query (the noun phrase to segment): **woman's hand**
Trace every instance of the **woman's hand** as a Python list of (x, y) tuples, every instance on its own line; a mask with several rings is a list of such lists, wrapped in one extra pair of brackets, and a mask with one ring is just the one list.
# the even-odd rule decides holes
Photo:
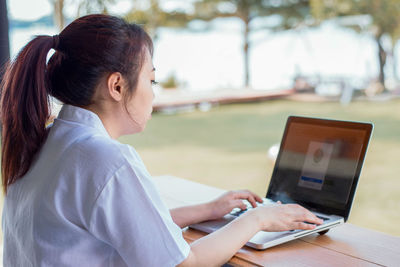
[(262, 203), (262, 199), (254, 193), (248, 190), (239, 190), (237, 191), (230, 191), (226, 193), (214, 200), (208, 203), (211, 211), (210, 220), (222, 218), (223, 216), (232, 211), (233, 208), (239, 208), (243, 210), (247, 208), (243, 201), (243, 200), (247, 200), (253, 207), (253, 208), (257, 207), (256, 202)]
[(262, 206), (252, 211), (257, 214), (259, 219), (260, 225), (261, 230), (274, 232), (291, 230), (300, 229), (308, 230), (313, 229), (318, 225), (323, 223), (323, 220), (318, 218), (313, 213), (301, 206), (297, 204), (278, 204), (274, 205)]

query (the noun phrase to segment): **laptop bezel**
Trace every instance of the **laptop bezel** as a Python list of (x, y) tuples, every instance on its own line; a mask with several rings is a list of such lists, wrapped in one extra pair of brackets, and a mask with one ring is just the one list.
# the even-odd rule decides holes
[(281, 141), (279, 150), (267, 192), (266, 198), (277, 201), (278, 200), (275, 196), (274, 192), (272, 192), (274, 182), (277, 182), (273, 179), (278, 179), (276, 176), (284, 145), (287, 139), (288, 131), (291, 123), (301, 123), (325, 126), (334, 127), (356, 129), (364, 130), (366, 134), (364, 138), (362, 148), (351, 187), (347, 203), (343, 209), (339, 209), (301, 200), (296, 200), (296, 203), (300, 204), (313, 211), (316, 211), (320, 213), (337, 215), (343, 217), (345, 222), (346, 222), (349, 216), (362, 168), (366, 155), (366, 154), (373, 129), (373, 124), (371, 123), (348, 121), (318, 118), (298, 116), (289, 116), (287, 120), (283, 136)]

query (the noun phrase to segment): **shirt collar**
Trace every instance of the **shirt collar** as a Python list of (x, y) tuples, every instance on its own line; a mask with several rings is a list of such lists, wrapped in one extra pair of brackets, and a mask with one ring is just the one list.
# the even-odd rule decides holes
[(64, 104), (61, 109), (58, 115), (57, 119), (74, 122), (88, 126), (94, 128), (100, 132), (111, 138), (109, 134), (105, 128), (101, 120), (97, 114), (89, 110), (75, 106)]

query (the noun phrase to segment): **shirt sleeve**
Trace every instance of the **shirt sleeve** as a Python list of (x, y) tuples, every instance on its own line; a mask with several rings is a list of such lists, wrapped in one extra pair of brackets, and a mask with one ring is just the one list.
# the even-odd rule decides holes
[(114, 248), (124, 260), (128, 266), (175, 266), (182, 262), (189, 254), (190, 247), (183, 238), (182, 231), (173, 221), (168, 210), (162, 202), (154, 185), (148, 181), (149, 177), (142, 177), (147, 173), (141, 171), (139, 167), (132, 166), (132, 164), (127, 163), (121, 167), (107, 183), (96, 200), (91, 213), (89, 231), (97, 238), (108, 244)]

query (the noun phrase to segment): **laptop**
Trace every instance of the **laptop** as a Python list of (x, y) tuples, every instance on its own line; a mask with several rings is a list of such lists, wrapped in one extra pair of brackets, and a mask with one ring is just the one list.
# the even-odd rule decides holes
[[(315, 233), (324, 234), (330, 229), (346, 222), (349, 216), (373, 127), (371, 123), (354, 122), (294, 116), (290, 116), (287, 121), (283, 136), (271, 179), (268, 187), (266, 197), (261, 205), (273, 205), (280, 200), (283, 204), (292, 203), (297, 203), (308, 209), (325, 222), (312, 230), (296, 230), (280, 232), (272, 232), (260, 231), (245, 244), (250, 247), (261, 250)], [(221, 219), (199, 223), (190, 226), (191, 228), (210, 233), (222, 227), (245, 212), (237, 208)], [(252, 206), (247, 202), (248, 208)]]

